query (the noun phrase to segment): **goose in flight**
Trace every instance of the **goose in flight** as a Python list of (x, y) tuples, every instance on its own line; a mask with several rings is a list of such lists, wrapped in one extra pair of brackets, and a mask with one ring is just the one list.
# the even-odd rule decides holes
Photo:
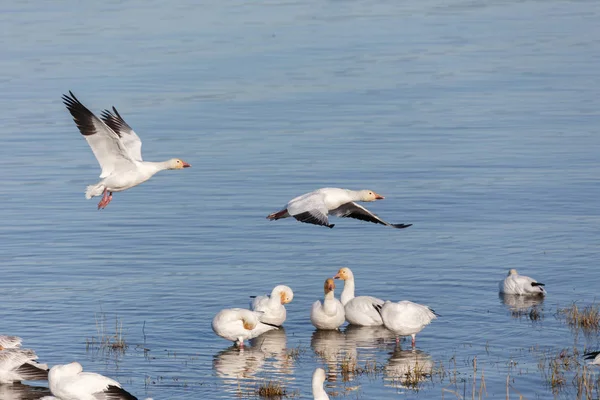
[(287, 206), (283, 209), (267, 216), (268, 220), (276, 220), (289, 217), (294, 217), (297, 221), (333, 228), (335, 224), (329, 224), (328, 215), (332, 215), (344, 218), (353, 218), (361, 220), (384, 225), (399, 229), (406, 228), (413, 224), (392, 224), (383, 220), (376, 215), (357, 203), (356, 201), (369, 202), (385, 198), (384, 197), (370, 190), (362, 190), (358, 191), (336, 188), (322, 188), (317, 190), (297, 197), (288, 202)]
[(140, 138), (124, 120), (113, 106), (112, 112), (105, 109), (101, 115), (101, 119), (96, 116), (77, 99), (70, 90), (68, 95), (63, 95), (62, 100), (70, 113), (81, 134), (85, 137), (100, 165), (102, 171), (100, 176), (101, 180), (96, 184), (87, 186), (85, 194), (87, 200), (102, 195), (102, 199), (98, 204), (98, 209), (103, 209), (111, 202), (113, 192), (120, 192), (143, 183), (160, 171), (170, 169), (180, 169), (192, 166), (181, 160), (176, 158), (161, 162), (142, 161), (141, 149), (142, 145)]
[(534, 279), (527, 276), (519, 275), (515, 269), (510, 269), (510, 270), (506, 278), (499, 283), (499, 289), (500, 293), (512, 295), (544, 296), (547, 294), (543, 283), (538, 282)]

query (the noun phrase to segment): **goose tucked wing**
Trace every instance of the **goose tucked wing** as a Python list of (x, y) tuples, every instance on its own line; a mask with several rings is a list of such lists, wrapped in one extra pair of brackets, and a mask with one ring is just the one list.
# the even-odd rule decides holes
[(142, 144), (141, 140), (131, 127), (125, 122), (114, 106), (112, 108), (115, 114), (108, 110), (104, 110), (101, 114), (103, 122), (111, 128), (120, 137), (122, 142), (125, 146), (131, 158), (137, 161), (142, 161), (142, 156), (141, 152)]
[(113, 171), (130, 167), (133, 161), (129, 154), (127, 149), (118, 134), (97, 117), (88, 109), (69, 91), (70, 95), (63, 95), (62, 99), (65, 105), (72, 116), (80, 132), (85, 138), (90, 146), (102, 169), (100, 177), (103, 178), (109, 176)]
[(376, 215), (365, 208), (353, 202), (348, 203), (344, 204), (333, 210), (329, 211), (330, 214), (340, 217), (347, 218), (353, 218), (361, 220), (375, 223), (393, 227), (398, 229), (407, 228), (413, 224), (391, 224), (383, 220)]

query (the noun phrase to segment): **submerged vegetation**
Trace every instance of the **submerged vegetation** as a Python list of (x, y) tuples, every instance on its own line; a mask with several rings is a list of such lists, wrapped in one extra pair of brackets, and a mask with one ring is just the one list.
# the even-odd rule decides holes
[(107, 323), (107, 316), (104, 312), (96, 314), (95, 319), (96, 331), (97, 335), (86, 339), (86, 350), (96, 349), (96, 350), (120, 353), (124, 353), (128, 346), (123, 333), (123, 324), (121, 319), (117, 316), (115, 316), (114, 329), (109, 329)]
[(260, 397), (274, 399), (291, 398), (299, 396), (299, 392), (296, 391), (290, 392), (278, 382), (276, 381), (269, 380), (258, 385), (255, 394)]
[(568, 325), (575, 329), (581, 329), (587, 333), (600, 330), (600, 306), (596, 303), (585, 306), (581, 309), (575, 302), (569, 307), (563, 308), (559, 308), (557, 313), (559, 317), (563, 317)]

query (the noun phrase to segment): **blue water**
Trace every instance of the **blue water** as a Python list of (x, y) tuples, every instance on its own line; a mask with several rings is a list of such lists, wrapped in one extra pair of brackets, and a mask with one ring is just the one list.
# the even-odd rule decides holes
[[(0, 4), (0, 182), (0, 333), (18, 335), (49, 365), (77, 360), (88, 370), (114, 377), (139, 398), (188, 399), (251, 398), (260, 381), (274, 379), (302, 398), (310, 398), (310, 378), (316, 366), (328, 369), (327, 391), (343, 398), (455, 398), (444, 387), (469, 396), (474, 356), (485, 375), (487, 398), (505, 398), (507, 374), (513, 387), (528, 398), (549, 398), (553, 394), (538, 366), (540, 351), (555, 353), (564, 347), (598, 348), (598, 335), (577, 336), (556, 315), (557, 307), (595, 302), (598, 282), (599, 226), (600, 6), (593, 1), (367, 1), (169, 2), (147, 1), (67, 2)], [(194, 166), (189, 170), (163, 172), (144, 184), (116, 196), (103, 212), (83, 197), (85, 186), (97, 182), (100, 168), (59, 98), (70, 89), (95, 113), (114, 105), (142, 138), (144, 159), (156, 161), (178, 156)], [(356, 274), (357, 292), (394, 300), (407, 299), (432, 306), (441, 316), (417, 336), (418, 353), (411, 353), (407, 342), (399, 349), (386, 331), (315, 332), (309, 321), (310, 304), (322, 297), (322, 282), (346, 265)], [(333, 220), (333, 230), (286, 220), (271, 222), (264, 218), (295, 196), (325, 186), (375, 190), (387, 198), (367, 206), (389, 222), (415, 224), (408, 229), (397, 230), (353, 220)], [(210, 321), (221, 308), (246, 307), (248, 296), (266, 293), (282, 282), (295, 291), (283, 332), (272, 332), (254, 347), (240, 352), (212, 333)], [(512, 267), (545, 283), (549, 296), (539, 307), (544, 317), (539, 321), (513, 317), (497, 294), (497, 284)], [(394, 376), (413, 355), (427, 365), (453, 365), (463, 381), (454, 384), (436, 374), (416, 391), (394, 382)], [(123, 355), (88, 349), (85, 341), (99, 336), (97, 322), (105, 320), (108, 334), (120, 320), (128, 347)], [(346, 357), (377, 361), (386, 370), (374, 377), (359, 376), (343, 381), (339, 363)], [(36, 398), (16, 390), (5, 389), (7, 399)], [(300, 348), (298, 357), (286, 356), (292, 348)]]

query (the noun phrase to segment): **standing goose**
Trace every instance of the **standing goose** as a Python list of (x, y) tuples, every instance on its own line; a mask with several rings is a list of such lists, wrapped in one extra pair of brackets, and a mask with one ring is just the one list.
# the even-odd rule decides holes
[(515, 269), (510, 269), (510, 270), (506, 278), (499, 283), (499, 287), (500, 293), (514, 295), (537, 295), (546, 296), (546, 291), (544, 288), (544, 284), (537, 281), (527, 276), (519, 275)]
[(329, 400), (329, 397), (323, 387), (323, 385), (326, 379), (325, 371), (321, 368), (316, 368), (313, 374), (312, 380), (312, 384), (313, 400)]
[(280, 326), (283, 324), (286, 318), (286, 309), (284, 305), (290, 303), (293, 298), (293, 291), (288, 286), (282, 285), (277, 285), (272, 291), (270, 296), (251, 296), (250, 309), (254, 311), (261, 312), (259, 319), (261, 322), (273, 325)]
[(97, 400), (101, 399), (110, 400), (137, 400), (137, 398), (122, 388), (121, 384), (114, 380), (99, 374), (91, 372), (83, 372), (82, 366), (77, 362), (73, 362), (65, 365), (56, 365), (51, 368), (48, 377), (49, 387), (51, 392), (54, 397), (45, 397), (42, 399), (77, 400)]
[(349, 268), (345, 267), (339, 270), (333, 279), (340, 279), (344, 281), (344, 288), (340, 298), (341, 302), (344, 306), (345, 312), (345, 317), (349, 324), (361, 326), (378, 326), (383, 325), (383, 321), (380, 315), (375, 308), (376, 305), (383, 305), (385, 301), (371, 296), (362, 296), (354, 297), (355, 286), (353, 273)]
[(388, 301), (386, 301), (383, 306), (377, 304), (375, 308), (381, 315), (385, 327), (392, 331), (397, 335), (396, 339), (396, 343), (400, 343), (398, 336), (406, 336), (410, 335), (412, 338), (412, 347), (416, 346), (416, 334), (420, 332), (424, 327), (431, 323), (432, 320), (437, 318), (435, 312), (427, 306), (407, 301), (400, 301), (396, 303)]
[(266, 216), (270, 220), (276, 220), (292, 216), (299, 221), (333, 228), (335, 224), (329, 224), (328, 215), (333, 215), (339, 217), (353, 218), (401, 229), (411, 226), (413, 224), (391, 224), (383, 220), (376, 215), (365, 208), (355, 203), (358, 201), (369, 202), (384, 198), (384, 197), (370, 190), (362, 190), (358, 191), (336, 188), (322, 188), (315, 191), (302, 195), (291, 200), (284, 209)]
[(159, 171), (170, 169), (180, 169), (192, 166), (181, 160), (176, 158), (161, 162), (150, 162), (142, 160), (141, 150), (142, 144), (140, 139), (132, 129), (123, 119), (113, 106), (114, 115), (111, 111), (105, 110), (102, 114), (101, 120), (88, 109), (69, 91), (70, 95), (63, 95), (63, 101), (74, 120), (81, 134), (85, 137), (101, 167), (102, 171), (100, 176), (101, 180), (96, 184), (87, 186), (85, 194), (87, 200), (102, 194), (102, 198), (98, 205), (98, 209), (104, 209), (112, 199), (112, 193), (123, 191), (140, 184), (148, 180)]
[(318, 300), (313, 304), (310, 317), (312, 323), (317, 329), (330, 330), (338, 329), (343, 324), (345, 320), (344, 306), (342, 304), (334, 295), (335, 284), (333, 278), (328, 278), (324, 284), (324, 292), (325, 294), (323, 304)]
[(231, 341), (235, 342), (242, 349), (244, 345), (244, 340), (254, 338), (266, 332), (274, 329), (278, 329), (277, 327), (260, 322), (259, 317), (260, 313), (249, 310), (239, 308), (223, 309), (215, 316), (212, 322), (212, 329), (217, 335)]

